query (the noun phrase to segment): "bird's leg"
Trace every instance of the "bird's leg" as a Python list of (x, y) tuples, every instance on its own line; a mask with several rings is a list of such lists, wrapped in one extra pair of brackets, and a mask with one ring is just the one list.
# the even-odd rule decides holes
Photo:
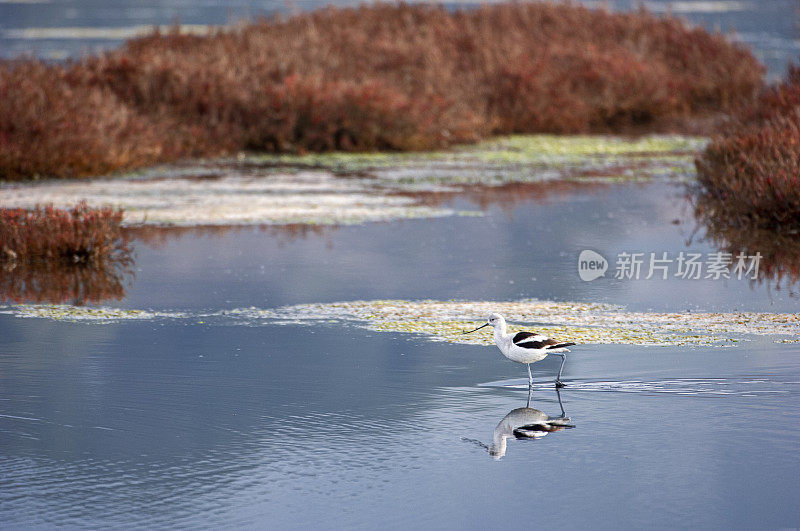
[(561, 380), (561, 376), (566, 357), (567, 356), (563, 353), (557, 353), (557, 355), (561, 356), (562, 360), (561, 364), (555, 384), (556, 388), (560, 388), (565, 387), (565, 385)]
[(531, 388), (533, 384), (532, 373), (531, 374), (530, 364), (526, 364), (527, 366), (528, 373), (529, 379), (529, 388)]
[(529, 386), (528, 392), (528, 396), (526, 406), (527, 407), (528, 407), (529, 409), (532, 396), (532, 386)]
[(561, 397), (560, 392), (560, 388), (556, 385), (556, 390), (560, 408), (561, 410), (561, 417), (559, 418), (565, 418), (566, 416)]

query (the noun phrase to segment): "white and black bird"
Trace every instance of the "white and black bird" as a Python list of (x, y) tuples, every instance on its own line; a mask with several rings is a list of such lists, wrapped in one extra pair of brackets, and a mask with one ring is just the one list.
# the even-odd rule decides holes
[(576, 345), (571, 342), (562, 342), (534, 332), (519, 332), (513, 335), (506, 332), (506, 322), (503, 316), (497, 313), (492, 313), (485, 324), (464, 334), (471, 333), (487, 326), (492, 326), (494, 330), (494, 339), (497, 346), (505, 357), (515, 362), (527, 365), (530, 386), (533, 382), (530, 364), (540, 361), (550, 354), (561, 355), (562, 361), (555, 384), (558, 388), (566, 386), (561, 381), (561, 376), (566, 357), (565, 353), (570, 352), (566, 347)]

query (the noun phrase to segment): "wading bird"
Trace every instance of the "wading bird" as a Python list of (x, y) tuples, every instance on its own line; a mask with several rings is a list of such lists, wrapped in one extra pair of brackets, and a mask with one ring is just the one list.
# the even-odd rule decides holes
[(494, 330), (494, 339), (497, 346), (505, 357), (515, 362), (522, 363), (527, 365), (529, 380), (529, 386), (532, 386), (533, 382), (530, 364), (541, 360), (551, 353), (562, 357), (562, 361), (555, 384), (557, 388), (566, 386), (560, 380), (565, 360), (565, 353), (570, 351), (565, 347), (576, 345), (571, 342), (561, 342), (533, 332), (520, 332), (513, 335), (506, 332), (506, 322), (503, 316), (497, 313), (492, 313), (485, 324), (473, 330), (463, 333), (466, 334), (471, 333), (487, 326), (492, 326)]

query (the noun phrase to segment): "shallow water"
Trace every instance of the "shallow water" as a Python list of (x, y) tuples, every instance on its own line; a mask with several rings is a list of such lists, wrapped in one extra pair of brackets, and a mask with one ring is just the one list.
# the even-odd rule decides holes
[(523, 440), (501, 437), (512, 420), (526, 415), (560, 417), (561, 407), (552, 384), (560, 359), (549, 359), (534, 365), (535, 388), (528, 410), (524, 367), (506, 361), (494, 347), (430, 342), (426, 336), (369, 330), (340, 319), (293, 323), (208, 318), (209, 313), (240, 308), (272, 309), (304, 303), (382, 299), (545, 300), (613, 303), (632, 311), (756, 311), (796, 313), (799, 300), (769, 284), (735, 280), (580, 280), (577, 269), (577, 253), (588, 247), (611, 259), (620, 251), (708, 253), (715, 250), (696, 236), (686, 245), (695, 225), (681, 185), (657, 181), (644, 184), (615, 184), (509, 196), (459, 195), (445, 200), (447, 208), (485, 209), (484, 216), (409, 220), (306, 231), (277, 229), (183, 230), (136, 242), (136, 278), (118, 307), (181, 315), (106, 323), (0, 315), (0, 521), (7, 525), (254, 527), (504, 527), (522, 522), (573, 527), (795, 527), (799, 525), (800, 464), (795, 456), (800, 439), (800, 343), (780, 343), (781, 336), (744, 336), (733, 346), (578, 345), (568, 355), (560, 399), (572, 427)]
[[(518, 387), (520, 371), (485, 348), (444, 346), (320, 327), (312, 331), (302, 327), (206, 329), (200, 325), (173, 330), (138, 324), (102, 327), (76, 341), (71, 326), (27, 322), (15, 325), (18, 340), (28, 335), (24, 353), (3, 356), (4, 409), (18, 418), (2, 417), (4, 445), (2, 499), (5, 525), (69, 523), (78, 526), (137, 525), (314, 526), (504, 526), (504, 515), (569, 526), (791, 527), (798, 523), (797, 492), (798, 353), (768, 343), (741, 350), (645, 351), (622, 347), (575, 349), (567, 369), (570, 387), (561, 392), (565, 410), (575, 428), (530, 441), (511, 440), (500, 462), (466, 438), (492, 444), (495, 427), (510, 410), (525, 406), (525, 390), (481, 386), (483, 379), (505, 377)], [(554, 417), (560, 413), (556, 392), (550, 386), (554, 364), (543, 362), (531, 405)], [(310, 338), (324, 348), (312, 352), (297, 337)], [(685, 379), (713, 375), (713, 384)], [(673, 395), (651, 388), (678, 388)], [(716, 394), (718, 387), (729, 387), (729, 395)]]
[[(360, 226), (328, 227), (309, 233), (254, 228), (228, 231), (219, 236), (213, 232), (179, 233), (152, 248), (144, 244), (137, 245), (136, 280), (122, 306), (131, 308), (192, 309), (274, 308), (291, 304), (375, 299), (514, 300), (533, 297), (545, 300), (613, 303), (635, 311), (745, 311), (796, 312), (800, 303), (787, 289), (775, 291), (773, 284), (721, 279), (685, 280), (674, 276), (677, 265), (673, 264), (668, 280), (646, 279), (647, 267), (643, 267), (640, 280), (613, 279), (616, 260), (620, 252), (664, 253), (675, 259), (681, 251), (706, 255), (717, 250), (701, 240), (704, 231), (695, 222), (682, 185), (656, 181), (648, 184), (605, 184), (597, 187), (555, 190), (541, 196), (523, 188), (515, 196), (489, 190), (474, 200), (459, 195), (444, 205), (459, 210), (474, 210), (484, 204), (482, 217), (452, 217), (367, 224)], [(585, 249), (596, 250), (610, 262), (606, 276), (587, 283), (578, 276), (578, 254)]]

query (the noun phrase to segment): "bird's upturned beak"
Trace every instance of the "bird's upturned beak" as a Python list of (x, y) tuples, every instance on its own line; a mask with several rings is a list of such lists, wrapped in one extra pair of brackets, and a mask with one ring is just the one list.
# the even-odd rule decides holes
[(475, 329), (470, 331), (464, 332), (461, 334), (466, 334), (474, 332), (489, 325), (489, 323), (488, 322)]

